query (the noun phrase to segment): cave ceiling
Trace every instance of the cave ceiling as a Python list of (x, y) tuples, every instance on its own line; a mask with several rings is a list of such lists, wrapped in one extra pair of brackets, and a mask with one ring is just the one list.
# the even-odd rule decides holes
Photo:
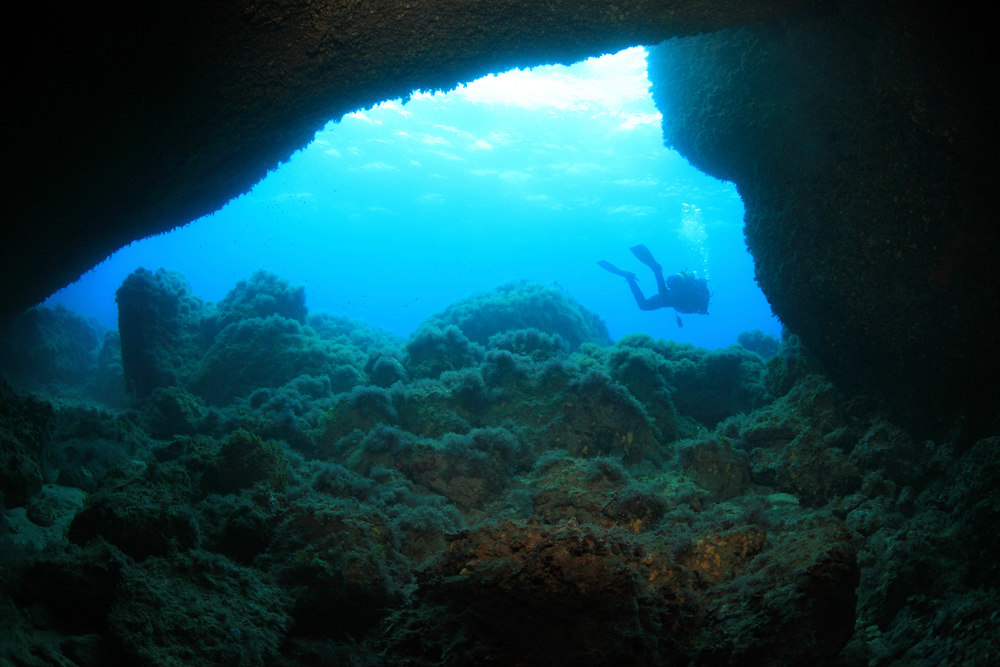
[(58, 9), (32, 4), (16, 19), (21, 39), (5, 42), (10, 84), (6, 104), (12, 153), (6, 183), (12, 204), (0, 246), (1, 316), (10, 316), (39, 302), (133, 240), (167, 231), (218, 209), (263, 178), (329, 122), (351, 111), (422, 90), (448, 89), (488, 73), (548, 63), (569, 63), (636, 44), (655, 45), (670, 39), (654, 85), (674, 93), (663, 137), (702, 170), (736, 183), (747, 207), (747, 243), (755, 259), (757, 278), (777, 315), (810, 346), (840, 382), (922, 389), (898, 394), (921, 410), (937, 394), (968, 395), (969, 387), (991, 384), (985, 396), (996, 396), (998, 358), (997, 232), (985, 208), (990, 182), (981, 102), (990, 60), (978, 58), (985, 21), (940, 3), (780, 0), (761, 1), (447, 0), (232, 1), (217, 2), (75, 4)]
[(131, 241), (168, 230), (221, 208), (228, 200), (243, 193), (313, 137), (328, 122), (357, 109), (422, 90), (447, 89), (491, 72), (546, 63), (568, 63), (633, 45), (750, 22), (806, 6), (805, 0), (773, 0), (759, 3), (686, 1), (665, 3), (647, 0), (610, 3), (602, 1), (468, 0), (409, 1), (365, 0), (264, 2), (241, 0), (206, 3), (108, 3), (72, 5), (54, 12), (38, 4), (25, 11), (26, 40), (6, 43), (14, 93), (8, 96), (15, 169), (7, 180), (13, 203), (0, 259), (4, 286), (1, 313), (9, 315), (37, 303)]

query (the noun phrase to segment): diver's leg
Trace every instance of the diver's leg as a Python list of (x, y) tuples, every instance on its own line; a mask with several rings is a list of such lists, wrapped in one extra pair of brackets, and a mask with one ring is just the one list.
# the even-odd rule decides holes
[(647, 265), (653, 272), (656, 282), (660, 300), (666, 303), (669, 299), (669, 292), (664, 277), (661, 265), (655, 259), (652, 254), (645, 245), (641, 244), (630, 247), (630, 251), (643, 263)]
[(609, 262), (601, 260), (597, 262), (599, 266), (612, 273), (623, 277), (635, 279), (635, 273), (623, 270), (616, 267)]
[[(602, 260), (598, 262), (601, 267), (617, 275), (625, 277), (630, 289), (637, 304), (641, 310), (653, 310), (662, 307), (667, 293), (661, 269), (657, 263), (653, 268), (657, 279), (659, 293), (650, 299), (646, 299), (638, 285), (636, 275), (632, 272), (622, 270), (618, 268), (606, 261)], [(633, 253), (636, 253), (636, 248), (632, 248)]]
[(659, 298), (658, 296), (651, 299), (646, 299), (638, 285), (637, 281), (634, 275), (626, 279), (637, 304), (640, 310), (653, 310), (659, 307)]
[(637, 259), (651, 268), (658, 266), (656, 261), (652, 254), (644, 244), (640, 244), (630, 247), (630, 250)]
[(659, 264), (654, 265), (652, 268), (655, 278), (659, 295), (662, 302), (665, 304), (669, 303), (669, 290), (666, 284), (662, 268)]

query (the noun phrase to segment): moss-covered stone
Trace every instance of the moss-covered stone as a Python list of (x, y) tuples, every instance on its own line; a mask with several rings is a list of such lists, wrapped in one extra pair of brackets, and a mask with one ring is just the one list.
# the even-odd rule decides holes
[(143, 560), (152, 556), (161, 556), (177, 549), (188, 549), (197, 545), (199, 533), (195, 515), (189, 503), (188, 489), (175, 486), (154, 485), (139, 479), (132, 478), (117, 486), (101, 489), (88, 498), (88, 502), (73, 520), (69, 530), (69, 539), (83, 546), (96, 539), (105, 540), (136, 560)]
[(193, 372), (192, 366), (199, 360), (205, 343), (202, 335), (201, 320), (204, 313), (204, 302), (192, 293), (185, 277), (179, 273), (160, 268), (155, 273), (141, 267), (127, 277), (117, 291), (118, 321), (121, 343), (122, 363), (128, 387), (135, 396), (145, 397), (158, 387), (182, 385)]
[[(500, 521), (454, 536), (445, 552), (419, 569), (415, 606), (396, 614), (387, 625), (389, 654), (395, 660), (421, 661), (448, 651), (442, 664), (461, 664), (473, 659), (522, 664), (607, 664), (608, 659), (636, 664), (759, 662), (783, 665), (832, 659), (853, 629), (853, 590), (858, 578), (851, 541), (836, 523), (809, 516), (814, 538), (791, 537), (778, 544), (758, 527), (746, 526), (699, 535), (678, 560), (651, 548), (639, 531), (605, 530), (571, 521), (545, 525), (522, 521)], [(491, 619), (473, 636), (460, 632), (470, 617)], [(794, 633), (795, 641), (774, 641), (785, 632)], [(736, 603), (739, 614), (726, 611)]]
[[(896, 416), (941, 433), (954, 416), (974, 404), (979, 419), (991, 420), (998, 394), (999, 347), (993, 332), (1000, 308), (996, 274), (997, 226), (983, 223), (990, 218), (988, 157), (979, 148), (989, 124), (973, 94), (981, 57), (965, 46), (974, 18), (957, 18), (942, 6), (862, 5), (844, 1), (768, 22), (668, 41), (651, 50), (649, 71), (655, 100), (663, 115), (664, 139), (705, 172), (736, 183), (746, 208), (746, 241), (754, 257), (756, 278), (778, 318), (813, 350), (839, 386), (887, 393)], [(946, 405), (949, 418), (938, 418)]]
[(59, 393), (65, 393), (69, 386), (85, 385), (97, 366), (102, 332), (82, 317), (60, 305), (54, 308), (40, 307), (31, 308), (0, 328), (0, 367), (11, 383), (20, 378), (29, 383), (28, 389), (37, 391), (53, 385), (64, 385)]
[(336, 391), (346, 391), (356, 385), (363, 376), (364, 356), (353, 347), (333, 346), (320, 339), (308, 326), (302, 326), (298, 321), (274, 315), (268, 317), (243, 319), (230, 324), (216, 335), (211, 346), (201, 359), (193, 389), (210, 404), (226, 404), (238, 397), (246, 396), (259, 387), (279, 387), (304, 374), (327, 375)]
[[(58, 504), (51, 487), (21, 486), (22, 507), (10, 507), (0, 518), (0, 552), (10, 577), (0, 590), (30, 612), (9, 619), (24, 656), (43, 645), (62, 661), (97, 655), (91, 662), (177, 660), (323, 664), (515, 662), (519, 664), (605, 664), (609, 656), (633, 664), (853, 664), (927, 661), (944, 650), (978, 661), (996, 642), (988, 623), (1000, 578), (989, 556), (997, 550), (996, 437), (975, 441), (961, 420), (947, 439), (924, 440), (893, 421), (876, 396), (848, 396), (825, 376), (794, 336), (787, 336), (769, 365), (743, 345), (712, 351), (635, 334), (609, 347), (585, 342), (574, 350), (540, 329), (510, 329), (473, 343), (456, 325), (438, 326), (414, 349), (433, 378), (403, 368), (409, 343), (313, 313), (308, 324), (271, 315), (294, 334), (287, 344), (244, 350), (269, 370), (258, 379), (233, 371), (248, 392), (207, 406), (190, 382), (156, 387), (125, 412), (71, 401), (55, 404), (5, 391), (0, 413), (6, 455), (26, 455), (35, 482), (57, 478), (83, 506)], [(223, 611), (193, 632), (177, 614), (191, 607), (184, 595), (197, 596)], [(230, 381), (223, 355), (189, 348), (203, 366), (212, 355), (222, 384)], [(284, 365), (288, 352), (322, 351), (317, 364)], [(258, 317), (233, 322), (213, 340), (219, 346), (230, 329), (260, 330)], [(7, 458), (4, 492), (17, 491), (18, 461)], [(218, 633), (234, 627), (251, 632), (243, 648)], [(257, 581), (273, 606), (236, 592)], [(389, 365), (381, 385), (371, 383), (374, 359)], [(82, 611), (60, 610), (59, 586)], [(146, 623), (156, 605), (165, 615)]]
[(714, 501), (720, 502), (742, 495), (748, 491), (751, 477), (749, 461), (745, 453), (735, 450), (728, 439), (712, 439), (683, 441), (677, 445), (677, 455), (681, 468), (695, 479), (701, 487), (710, 493)]
[(0, 489), (4, 506), (17, 507), (25, 504), (30, 496), (41, 488), (43, 480), (43, 457), (54, 415), (51, 405), (33, 398), (19, 396), (0, 378), (0, 468)]
[(249, 279), (238, 282), (215, 307), (215, 311), (206, 324), (214, 333), (220, 331), (230, 324), (246, 319), (257, 318), (264, 318), (275, 315), (305, 324), (307, 315), (304, 286), (293, 287), (286, 281), (268, 271), (258, 270)]
[(365, 433), (379, 425), (394, 425), (398, 423), (399, 417), (390, 394), (382, 388), (362, 386), (338, 397), (337, 401), (324, 417), (316, 437), (316, 444), (320, 453), (331, 453), (339, 440), (355, 431)]
[(622, 386), (614, 382), (605, 374), (592, 372), (573, 382), (560, 398), (557, 408), (559, 414), (545, 427), (538, 437), (542, 449), (563, 449), (575, 456), (619, 456), (631, 461), (660, 459), (666, 449), (659, 432), (641, 404)]
[(197, 663), (205, 665), (267, 664), (275, 658), (289, 626), (287, 599), (271, 581), (256, 570), (239, 565), (220, 555), (196, 550), (185, 554), (151, 558), (141, 563), (131, 563), (124, 567), (109, 618), (111, 629), (129, 659), (138, 665), (159, 665)]
[(473, 342), (486, 346), (492, 335), (528, 329), (535, 329), (560, 337), (574, 350), (586, 341), (604, 345), (610, 342), (606, 326), (598, 315), (585, 309), (558, 288), (527, 282), (506, 284), (490, 292), (476, 295), (453, 305), (431, 318), (431, 322), (443, 327), (454, 324)]
[(439, 327), (425, 324), (411, 337), (406, 346), (406, 366), (410, 375), (415, 378), (435, 378), (445, 371), (453, 371), (478, 365), (485, 353), (481, 346), (470, 341), (458, 326), (446, 325)]
[(352, 501), (307, 497), (295, 503), (284, 512), (269, 549), (257, 562), (266, 566), (283, 588), (282, 598), (291, 603), (289, 611), (294, 622), (293, 631), (299, 637), (345, 638), (366, 631), (386, 613), (386, 609), (401, 600), (403, 586), (410, 578), (394, 546), (394, 536), (387, 517), (381, 512)]
[(208, 462), (200, 481), (200, 489), (206, 493), (230, 493), (258, 483), (264, 483), (273, 488), (281, 489), (289, 482), (292, 473), (291, 465), (281, 444), (275, 441), (266, 441), (254, 434), (243, 430), (239, 430), (229, 435), (223, 442), (217, 454)]

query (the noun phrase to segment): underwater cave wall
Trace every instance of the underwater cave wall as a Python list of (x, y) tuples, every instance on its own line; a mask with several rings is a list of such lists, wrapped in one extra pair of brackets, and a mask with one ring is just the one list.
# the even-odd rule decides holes
[(755, 260), (757, 279), (778, 317), (821, 357), (830, 375), (845, 387), (875, 390), (887, 396), (897, 412), (918, 423), (932, 417), (954, 418), (959, 406), (981, 405), (984, 416), (995, 406), (999, 344), (994, 323), (1000, 319), (996, 226), (987, 221), (986, 200), (991, 170), (986, 168), (985, 115), (977, 77), (988, 61), (979, 59), (974, 16), (958, 18), (943, 9), (917, 8), (908, 3), (840, 2), (791, 17), (667, 42), (652, 50), (649, 67), (656, 103), (662, 112), (665, 141), (706, 172), (736, 183), (746, 206), (745, 237)]

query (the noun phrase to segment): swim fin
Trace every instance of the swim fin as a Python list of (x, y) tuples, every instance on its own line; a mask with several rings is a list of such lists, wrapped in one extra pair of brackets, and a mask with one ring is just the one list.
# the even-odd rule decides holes
[(651, 252), (642, 244), (630, 247), (630, 251), (635, 255), (637, 259), (651, 268), (659, 269), (660, 265), (656, 261)]
[(616, 267), (609, 262), (601, 260), (597, 262), (599, 266), (610, 272), (628, 279), (635, 279), (635, 273), (622, 270)]

